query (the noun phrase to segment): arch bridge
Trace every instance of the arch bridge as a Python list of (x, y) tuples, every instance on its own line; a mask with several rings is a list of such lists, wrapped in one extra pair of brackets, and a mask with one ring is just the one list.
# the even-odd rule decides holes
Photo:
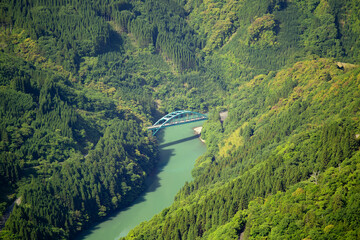
[(153, 131), (153, 136), (161, 129), (167, 127), (184, 124), (198, 121), (207, 120), (208, 118), (206, 115), (199, 113), (186, 110), (180, 110), (168, 114), (159, 119), (159, 120), (147, 129)]

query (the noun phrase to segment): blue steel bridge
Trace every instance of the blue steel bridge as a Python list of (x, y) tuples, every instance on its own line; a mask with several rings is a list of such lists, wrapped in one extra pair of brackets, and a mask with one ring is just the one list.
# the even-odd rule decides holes
[(159, 120), (147, 129), (150, 130), (153, 132), (153, 137), (160, 129), (164, 128), (177, 125), (189, 123), (198, 121), (207, 120), (208, 118), (206, 115), (199, 113), (186, 110), (180, 110), (168, 114), (159, 119)]

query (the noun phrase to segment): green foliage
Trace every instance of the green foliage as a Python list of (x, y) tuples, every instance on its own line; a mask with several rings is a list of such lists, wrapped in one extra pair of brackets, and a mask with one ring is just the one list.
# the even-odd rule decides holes
[[(262, 218), (263, 209), (255, 206), (258, 197), (264, 197), (287, 191), (296, 183), (310, 179), (312, 185), (318, 185), (321, 180), (319, 174), (329, 169), (342, 168), (346, 162), (355, 164), (360, 144), (357, 133), (359, 132), (357, 100), (351, 96), (357, 95), (359, 69), (345, 73), (337, 68), (335, 62), (322, 59), (317, 61), (299, 62), (292, 67), (277, 74), (260, 75), (241, 87), (238, 92), (232, 96), (229, 115), (223, 124), (223, 133), (214, 140), (209, 141), (209, 153), (198, 161), (194, 181), (186, 184), (176, 197), (175, 202), (171, 207), (151, 221), (140, 226), (131, 231), (126, 239), (137, 239), (137, 235), (144, 237), (139, 239), (171, 239), (179, 237), (183, 239), (210, 238), (214, 236), (220, 236), (224, 238), (236, 239), (243, 230), (232, 219), (237, 212), (248, 216), (245, 235), (256, 238), (269, 236), (275, 239), (283, 233), (290, 238), (300, 235), (304, 238), (309, 236), (319, 237), (318, 225), (313, 222), (306, 227), (290, 214), (280, 213), (276, 210), (278, 222), (273, 225), (273, 218)], [(209, 134), (219, 135), (218, 128), (212, 128), (219, 121), (217, 117), (210, 117), (209, 122), (204, 126), (206, 138)], [(339, 236), (356, 234), (357, 225), (347, 228), (340, 227)], [(246, 139), (243, 143), (235, 146), (222, 154), (222, 148), (228, 148), (230, 142), (236, 139)], [(330, 233), (335, 222), (327, 221), (319, 228)], [(324, 219), (331, 219), (331, 209), (321, 213)], [(319, 206), (323, 198), (314, 197), (312, 205)], [(331, 199), (338, 188), (334, 187), (334, 193), (324, 192), (326, 198)], [(280, 207), (275, 200), (270, 203), (276, 208)], [(280, 231), (272, 232), (275, 226)], [(354, 177), (342, 182), (346, 184)], [(354, 179), (358, 178), (356, 169)], [(253, 212), (257, 214), (253, 221)], [(356, 190), (350, 194), (354, 196)], [(300, 215), (299, 220), (304, 219)]]
[[(345, 49), (345, 56), (349, 56), (354, 62), (359, 62), (359, 46), (360, 42), (358, 37), (360, 32), (359, 23), (360, 20), (358, 12), (360, 11), (358, 2), (355, 0), (351, 1), (341, 1), (343, 7), (340, 7), (338, 1), (329, 1), (330, 6), (335, 13), (336, 18), (336, 22), (340, 27), (340, 31), (343, 48)], [(348, 8), (350, 12), (346, 12)], [(337, 9), (341, 9), (340, 11)]]
[(271, 46), (275, 44), (276, 44), (275, 34), (274, 30), (276, 26), (275, 20), (274, 19), (274, 15), (268, 14), (260, 18), (255, 19), (255, 20), (250, 26), (248, 29), (249, 41), (250, 45), (258, 46), (262, 49), (266, 47), (267, 46)]
[[(285, 192), (280, 192), (265, 199), (258, 199), (250, 203), (248, 212), (249, 216), (247, 225), (251, 226), (250, 231), (246, 230), (249, 235), (249, 239), (258, 239), (262, 237), (268, 237), (272, 239), (282, 238), (287, 239), (295, 238), (326, 239), (342, 239), (345, 237), (351, 239), (356, 239), (359, 234), (358, 206), (359, 202), (358, 198), (359, 184), (359, 154), (341, 164), (335, 168), (332, 167), (319, 175), (317, 183), (307, 181), (297, 184), (290, 188)], [(265, 227), (269, 230), (264, 231)]]
[(120, 24), (123, 29), (134, 35), (139, 46), (144, 47), (152, 45), (163, 54), (165, 58), (170, 59), (175, 63), (179, 70), (192, 69), (196, 69), (198, 64), (195, 56), (195, 52), (197, 48), (201, 47), (201, 42), (193, 31), (188, 25), (185, 19), (185, 11), (177, 4), (173, 1), (167, 1), (163, 0), (159, 1), (149, 0), (144, 2), (140, 1), (128, 2), (128, 6), (126, 10), (112, 13), (114, 20)]
[(98, 217), (104, 217), (113, 210), (125, 206), (136, 198), (143, 188), (143, 182), (149, 170), (153, 168), (156, 155), (156, 149), (153, 143), (149, 141), (145, 134), (134, 121), (127, 121), (114, 119), (111, 124), (105, 131), (104, 136), (100, 139), (95, 148), (86, 157), (74, 156), (63, 163), (61, 167), (58, 165), (54, 167), (51, 175), (47, 178), (37, 178), (23, 188), (21, 205), (16, 207), (6, 225), (6, 229), (17, 234), (19, 238), (42, 239), (67, 237), (71, 234), (81, 230)]
[[(154, 166), (157, 158), (156, 144), (142, 127), (157, 118), (158, 110), (166, 112), (183, 109), (211, 112), (202, 133), (209, 151), (197, 161), (193, 172), (194, 181), (187, 183), (177, 195), (174, 204), (148, 222), (130, 232), (128, 239), (237, 239), (243, 230), (246, 238), (337, 238), (344, 236), (349, 239), (358, 237), (358, 184), (359, 116), (359, 65), (344, 62), (359, 63), (359, 1), (310, 0), (306, 1), (258, 0), (185, 1), (179, 0), (64, 1), (13, 0), (0, 3), (0, 170), (1, 194), (0, 211), (4, 212), (17, 195), (23, 200), (15, 208), (0, 236), (4, 239), (54, 239), (69, 238), (95, 221), (128, 204), (142, 191), (144, 179)], [(223, 122), (218, 118), (219, 110), (229, 110), (229, 117)]]
[(325, 1), (321, 1), (315, 9), (311, 10), (314, 14), (314, 21), (307, 21), (302, 24), (306, 29), (303, 36), (304, 38), (304, 48), (312, 54), (315, 54), (321, 56), (334, 57), (338, 57), (342, 55), (341, 51), (340, 42), (337, 35), (338, 34), (338, 30), (335, 23), (335, 16), (331, 14), (330, 8), (329, 4)]
[[(70, 5), (63, 1), (44, 2), (35, 0), (23, 1), (25, 2), (13, 1), (9, 1), (8, 6), (4, 10), (6, 17), (11, 19), (10, 24), (13, 23), (18, 27), (26, 29), (29, 33), (32, 39), (39, 39), (42, 44), (40, 45), (41, 49), (46, 55), (50, 59), (64, 66), (65, 70), (76, 71), (79, 63), (79, 56), (90, 56), (101, 51), (101, 47), (106, 44), (109, 38), (109, 27), (103, 18), (96, 13), (99, 8), (99, 4), (95, 5), (82, 1), (77, 1)], [(22, 7), (23, 4), (27, 7)]]
[[(82, 77), (87, 86), (76, 83), (80, 76), (74, 75), (63, 69), (66, 64), (58, 59), (51, 60), (51, 51), (43, 48), (46, 52), (45, 57), (37, 50), (47, 45), (46, 39), (56, 43), (45, 34), (36, 41), (28, 37), (24, 31), (7, 29), (2, 36), (3, 43), (0, 55), (0, 100), (0, 123), (0, 180), (3, 185), (1, 201), (1, 214), (10, 205), (16, 192), (21, 198), (21, 204), (15, 206), (1, 235), (3, 239), (54, 239), (68, 238), (77, 232), (82, 230), (98, 218), (106, 216), (116, 209), (125, 207), (141, 193), (146, 176), (153, 168), (157, 158), (157, 150), (154, 139), (148, 139), (148, 134), (141, 125), (155, 114), (155, 107), (152, 100), (138, 84), (142, 80), (137, 76), (125, 76), (121, 82), (113, 80), (114, 76), (125, 69), (130, 72), (130, 67), (137, 68), (138, 60), (131, 57), (132, 62), (118, 68), (112, 61), (118, 64), (125, 60), (118, 48), (113, 52), (101, 54), (98, 61), (91, 61), (98, 57), (88, 57)], [(73, 7), (66, 6), (59, 9), (59, 15), (78, 14)], [(38, 15), (44, 11), (49, 14), (46, 7), (36, 8)], [(105, 69), (113, 70), (104, 76), (101, 71)], [(99, 81), (98, 77), (107, 78), (107, 82)], [(111, 47), (120, 47), (111, 42)], [(138, 82), (131, 81), (138, 78)]]

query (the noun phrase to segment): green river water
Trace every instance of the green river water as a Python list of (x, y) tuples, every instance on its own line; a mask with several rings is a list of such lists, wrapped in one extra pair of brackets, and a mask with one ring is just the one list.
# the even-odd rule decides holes
[(201, 121), (188, 124), (175, 126), (163, 129), (157, 135), (160, 145), (160, 161), (156, 169), (147, 180), (147, 189), (144, 194), (137, 199), (131, 206), (108, 218), (104, 221), (94, 226), (75, 239), (80, 240), (114, 240), (127, 235), (130, 230), (142, 222), (151, 219), (153, 216), (172, 204), (174, 197), (186, 181), (192, 181), (191, 171), (197, 158), (205, 152), (206, 147), (194, 134), (193, 128), (202, 125)]

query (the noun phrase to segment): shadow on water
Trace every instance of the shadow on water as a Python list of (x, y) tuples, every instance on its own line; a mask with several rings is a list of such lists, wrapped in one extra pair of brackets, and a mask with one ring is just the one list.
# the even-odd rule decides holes
[(134, 206), (143, 202), (146, 201), (146, 195), (151, 192), (155, 192), (161, 185), (159, 175), (162, 172), (169, 162), (170, 159), (174, 154), (175, 149), (171, 148), (172, 149), (165, 149), (163, 148), (171, 146), (195, 139), (199, 137), (198, 135), (191, 136), (167, 143), (162, 144), (164, 141), (164, 132), (162, 131), (156, 135), (157, 140), (159, 144), (159, 148), (161, 151), (160, 156), (160, 160), (157, 164), (154, 170), (150, 172), (145, 182), (145, 189), (143, 193), (134, 201), (126, 207), (120, 209), (110, 214), (106, 218), (99, 220), (101, 221), (95, 222), (85, 231), (80, 233), (72, 238), (78, 240), (84, 240), (89, 235), (90, 235), (97, 230), (101, 228), (100, 223), (106, 221), (110, 221), (114, 219), (120, 213), (128, 210)]
[(164, 129), (159, 131), (158, 131), (156, 135), (156, 139), (158, 143), (159, 147), (165, 140), (165, 134)]
[(159, 144), (159, 149), (161, 149), (160, 158), (160, 160), (157, 165), (155, 169), (149, 175), (146, 181), (145, 182), (147, 187), (145, 192), (141, 197), (143, 198), (146, 194), (147, 193), (156, 191), (157, 188), (161, 186), (160, 182), (159, 173), (161, 173), (167, 165), (169, 161), (174, 154), (175, 149), (163, 149), (170, 146), (172, 146), (185, 142), (190, 141), (199, 137), (199, 135), (196, 135), (184, 138), (178, 140), (163, 144), (160, 144), (163, 142), (164, 136), (163, 132), (160, 132), (158, 136), (157, 136)]
[(147, 193), (156, 191), (157, 188), (161, 186), (160, 182), (159, 173), (161, 173), (164, 169), (168, 163), (172, 155), (173, 157), (174, 155), (174, 149), (165, 149), (167, 150), (162, 150), (161, 155), (161, 159), (154, 170), (149, 175), (146, 181), (145, 182), (147, 188), (146, 189), (145, 194)]
[(171, 142), (160, 145), (159, 148), (163, 148), (178, 144), (188, 141), (195, 139), (199, 137), (199, 135), (193, 135), (195, 136), (191, 136), (186, 138), (181, 139)]

